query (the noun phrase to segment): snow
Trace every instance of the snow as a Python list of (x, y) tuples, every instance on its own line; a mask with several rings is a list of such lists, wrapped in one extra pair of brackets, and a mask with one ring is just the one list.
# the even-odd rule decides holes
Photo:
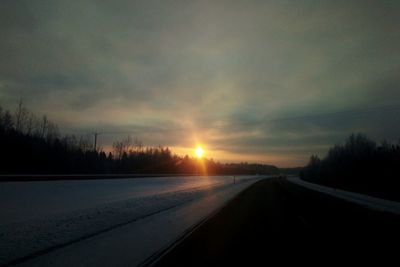
[[(106, 244), (117, 244), (126, 239), (124, 228), (131, 229), (130, 246), (137, 246), (145, 252), (131, 252), (129, 262), (137, 262), (142, 261), (168, 242), (172, 242), (178, 235), (216, 209), (228, 199), (258, 179), (258, 177), (239, 177), (234, 185), (232, 176), (228, 177), (171, 177), (95, 180), (26, 182), (9, 182), (0, 184), (0, 205), (2, 212), (2, 218), (0, 224), (0, 265), (56, 247), (62, 248), (51, 251), (50, 256), (56, 254), (65, 249), (80, 247), (78, 251), (84, 250), (85, 246), (80, 244), (91, 241), (99, 245), (95, 240), (109, 235), (111, 240)], [(145, 245), (139, 236), (161, 230), (163, 231), (150, 238)], [(77, 258), (81, 261), (87, 257), (75, 251), (69, 257), (63, 259), (68, 263), (70, 258)], [(113, 237), (115, 233), (120, 233), (118, 238)], [(97, 246), (92, 244), (87, 249)], [(38, 259), (47, 257), (43, 254)], [(115, 251), (111, 245), (110, 250)], [(94, 250), (90, 253), (98, 253)]]
[(297, 177), (291, 177), (286, 179), (291, 182), (297, 184), (310, 189), (340, 198), (350, 202), (355, 203), (374, 210), (393, 213), (396, 214), (400, 214), (400, 204), (399, 202), (382, 199), (361, 194), (324, 186), (304, 181)]

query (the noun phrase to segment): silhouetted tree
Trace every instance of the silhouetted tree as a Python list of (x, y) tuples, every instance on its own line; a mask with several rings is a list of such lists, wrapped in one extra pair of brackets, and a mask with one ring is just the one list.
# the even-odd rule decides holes
[(201, 174), (252, 174), (279, 173), (278, 169), (273, 166), (252, 164), (223, 164), (206, 159), (199, 160), (188, 156), (183, 157), (176, 155), (167, 147), (144, 147), (142, 142), (136, 138), (127, 137), (113, 143), (113, 151), (107, 154), (101, 149), (93, 150), (92, 136), (88, 135), (77, 137), (73, 135), (61, 136), (57, 126), (44, 115), (39, 119), (25, 108), (20, 101), (13, 117), (8, 110), (3, 110), (0, 106), (0, 146), (3, 150), (0, 154), (0, 174), (56, 174), (109, 173), (160, 173)]
[(11, 113), (7, 110), (6, 110), (3, 115), (1, 120), (1, 124), (2, 128), (4, 131), (8, 131), (12, 130), (14, 125)]
[(400, 198), (400, 180), (398, 177), (398, 172), (400, 164), (400, 152), (399, 145), (391, 144), (385, 140), (379, 145), (362, 134), (351, 134), (343, 145), (336, 145), (329, 150), (326, 157), (320, 160), (315, 156), (312, 156), (308, 165), (302, 170), (301, 175), (303, 179), (322, 184), (370, 194), (392, 198)]
[(17, 108), (15, 112), (15, 130), (19, 132), (25, 132), (28, 120), (29, 115), (28, 111), (24, 106), (22, 100), (20, 100), (18, 104)]

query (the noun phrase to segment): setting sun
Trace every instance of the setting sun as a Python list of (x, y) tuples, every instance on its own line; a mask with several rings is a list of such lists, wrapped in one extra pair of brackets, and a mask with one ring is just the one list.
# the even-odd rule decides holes
[(197, 157), (198, 158), (202, 158), (204, 153), (204, 152), (203, 148), (199, 146), (200, 147), (197, 147), (195, 152)]

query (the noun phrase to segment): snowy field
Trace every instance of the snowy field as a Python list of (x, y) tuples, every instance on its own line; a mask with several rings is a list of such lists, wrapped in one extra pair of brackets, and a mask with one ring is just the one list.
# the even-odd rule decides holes
[[(24, 182), (12, 182), (0, 183), (0, 206), (1, 210), (0, 233), (0, 265), (6, 264), (18, 259), (29, 257), (32, 264), (26, 265), (38, 265), (53, 264), (59, 259), (58, 265), (74, 258), (81, 265), (84, 258), (88, 258), (81, 252), (87, 249), (89, 253), (96, 253), (100, 248), (95, 247), (106, 242), (110, 245), (127, 237), (130, 232), (132, 237), (124, 242), (128, 246), (141, 246), (126, 259), (132, 265), (139, 263), (171, 242), (193, 225), (220, 207), (232, 197), (259, 179), (261, 177), (239, 176), (234, 184), (232, 176), (219, 176), (217, 177), (169, 177), (122, 179)], [(154, 238), (154, 240), (141, 241), (136, 238), (145, 233), (149, 234), (148, 238)], [(159, 226), (162, 232), (156, 232), (157, 223), (170, 222), (170, 226), (166, 225)], [(95, 257), (86, 266), (99, 264)], [(107, 251), (115, 249), (116, 245), (108, 248)], [(107, 241), (95, 241), (105, 237)], [(118, 262), (110, 261), (115, 266)]]

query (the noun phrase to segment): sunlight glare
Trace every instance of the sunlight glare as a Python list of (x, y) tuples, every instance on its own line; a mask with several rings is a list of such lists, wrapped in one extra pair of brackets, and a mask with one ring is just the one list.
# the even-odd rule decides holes
[(199, 158), (199, 159), (203, 157), (204, 151), (202, 147), (198, 146), (196, 149), (195, 153), (196, 153), (197, 158)]

